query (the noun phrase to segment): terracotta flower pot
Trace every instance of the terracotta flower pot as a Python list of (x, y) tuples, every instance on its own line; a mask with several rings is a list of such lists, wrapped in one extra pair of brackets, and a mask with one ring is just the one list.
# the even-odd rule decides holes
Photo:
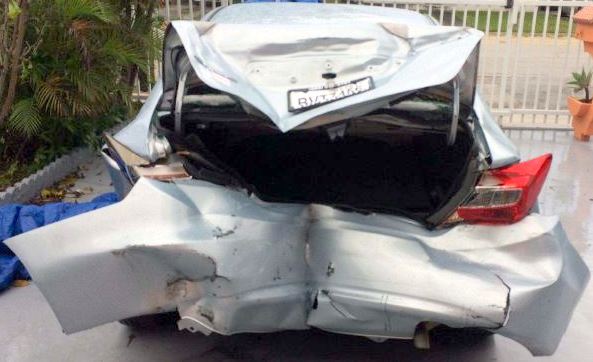
[(567, 100), (568, 108), (573, 117), (572, 122), (575, 138), (582, 141), (588, 141), (591, 135), (593, 135), (593, 104), (584, 102), (574, 97), (569, 96)]
[(574, 15), (573, 19), (576, 25), (574, 37), (583, 41), (584, 43), (584, 51), (592, 55), (593, 55), (593, 6), (589, 6), (583, 8)]
[(575, 97), (569, 96), (567, 100), (568, 108), (570, 112), (573, 117), (582, 117), (588, 112), (592, 105), (591, 103), (587, 103), (583, 102)]
[[(593, 135), (593, 107), (591, 103), (585, 103), (573, 97), (568, 97), (567, 102), (569, 111), (572, 115), (572, 124), (574, 131), (575, 138), (584, 141), (588, 141), (590, 136)], [(593, 56), (593, 6), (588, 6), (583, 8), (574, 15), (573, 19), (576, 25), (574, 37), (583, 41), (585, 51)]]

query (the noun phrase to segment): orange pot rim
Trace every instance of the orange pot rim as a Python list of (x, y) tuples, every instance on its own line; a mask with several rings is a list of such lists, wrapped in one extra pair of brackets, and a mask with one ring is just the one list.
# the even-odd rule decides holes
[(584, 102), (583, 99), (580, 99), (574, 96), (568, 96), (568, 98), (574, 100), (576, 102), (581, 103), (579, 104), (592, 105), (593, 103), (593, 99), (589, 102)]

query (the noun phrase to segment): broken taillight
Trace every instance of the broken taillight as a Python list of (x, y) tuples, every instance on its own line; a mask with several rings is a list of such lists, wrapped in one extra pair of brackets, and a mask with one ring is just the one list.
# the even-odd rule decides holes
[(457, 209), (457, 218), (466, 222), (487, 223), (512, 223), (520, 220), (526, 216), (535, 203), (544, 183), (551, 164), (552, 154), (546, 154), (534, 159), (498, 169), (490, 170), (485, 173), (469, 199)]

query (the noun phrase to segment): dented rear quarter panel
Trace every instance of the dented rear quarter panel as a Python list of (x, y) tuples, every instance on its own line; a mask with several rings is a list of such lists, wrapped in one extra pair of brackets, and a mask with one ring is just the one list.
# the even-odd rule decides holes
[(430, 321), (457, 327), (481, 327), (514, 338), (536, 354), (552, 354), (569, 321), (573, 309), (588, 279), (588, 271), (564, 235), (556, 218), (534, 214), (515, 224), (505, 226), (461, 225), (447, 229), (429, 231), (419, 224), (400, 217), (375, 214), (365, 215), (339, 211), (322, 205), (271, 204), (232, 190), (201, 181), (184, 181), (170, 184), (141, 178), (126, 198), (117, 204), (32, 231), (9, 240), (7, 244), (23, 261), (50, 304), (67, 334), (128, 317), (179, 309), (181, 328), (208, 333), (232, 334), (243, 332), (264, 332), (315, 327), (335, 332), (381, 338), (412, 338), (419, 322)]

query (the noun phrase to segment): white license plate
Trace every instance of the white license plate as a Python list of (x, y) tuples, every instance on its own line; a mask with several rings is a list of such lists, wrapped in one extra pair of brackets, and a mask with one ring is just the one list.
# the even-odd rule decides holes
[(318, 106), (362, 93), (373, 89), (373, 82), (371, 76), (358, 80), (342, 83), (337, 83), (330, 87), (326, 86), (305, 89), (291, 90), (288, 93), (288, 107), (290, 112), (296, 112), (306, 110)]

